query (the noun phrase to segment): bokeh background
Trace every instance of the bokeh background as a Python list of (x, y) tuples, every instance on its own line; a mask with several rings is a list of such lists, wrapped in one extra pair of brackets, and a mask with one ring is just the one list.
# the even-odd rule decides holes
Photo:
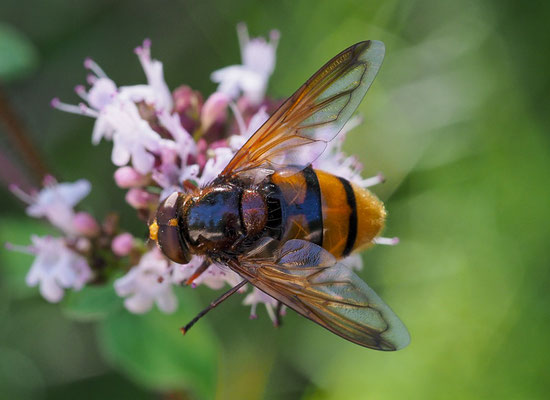
[[(83, 58), (91, 55), (118, 84), (135, 84), (145, 79), (132, 49), (146, 37), (153, 39), (153, 56), (164, 62), (166, 80), (171, 88), (186, 83), (208, 95), (216, 88), (208, 77), (213, 70), (240, 61), (235, 25), (246, 21), (252, 36), (265, 35), (274, 27), (281, 31), (277, 65), (268, 90), (273, 97), (287, 97), (324, 62), (351, 43), (366, 39), (383, 40), (388, 48), (382, 70), (360, 108), (366, 123), (348, 136), (347, 149), (365, 163), (365, 175), (383, 171), (388, 181), (374, 190), (386, 203), (390, 214), (385, 235), (401, 237), (399, 247), (378, 246), (364, 254), (365, 269), (359, 274), (385, 299), (408, 326), (413, 340), (408, 348), (393, 354), (371, 351), (346, 342), (290, 311), (281, 329), (275, 329), (262, 309), (256, 322), (248, 319), (249, 310), (235, 297), (210, 314), (184, 339), (177, 329), (218, 294), (207, 288), (181, 289), (179, 312), (168, 316), (154, 311), (142, 317), (128, 314), (110, 286), (90, 289), (67, 297), (60, 306), (49, 304), (23, 282), (33, 257), (0, 250), (0, 399), (130, 398), (135, 399), (526, 399), (549, 398), (550, 386), (549, 196), (550, 192), (549, 101), (549, 3), (506, 0), (265, 1), (133, 1), (82, 0), (78, 2), (2, 0), (0, 7), (1, 150), (15, 167), (10, 171), (4, 158), (1, 176), (36, 183), (35, 171), (13, 141), (24, 133), (49, 171), (65, 182), (87, 177), (94, 189), (81, 206), (100, 218), (113, 209), (122, 213), (121, 226), (140, 236), (146, 231), (113, 183), (109, 144), (90, 145), (93, 120), (52, 110), (48, 103), (53, 96), (75, 104), (74, 86), (84, 82)], [(26, 216), (22, 205), (8, 192), (3, 181), (0, 202), (0, 240), (28, 245), (30, 233), (55, 233), (50, 227)]]

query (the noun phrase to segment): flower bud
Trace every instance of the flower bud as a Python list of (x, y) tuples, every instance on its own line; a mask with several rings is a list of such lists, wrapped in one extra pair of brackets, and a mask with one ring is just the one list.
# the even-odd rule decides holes
[(203, 169), (207, 161), (206, 154), (208, 148), (208, 144), (205, 140), (201, 138), (197, 143), (197, 148), (196, 163), (200, 166), (201, 170)]
[(125, 199), (131, 206), (137, 209), (146, 209), (149, 205), (154, 203), (158, 200), (158, 196), (150, 193), (142, 189), (136, 188), (132, 188), (126, 193)]
[(189, 132), (194, 132), (198, 125), (201, 111), (203, 104), (203, 99), (200, 93), (192, 90), (189, 86), (183, 85), (174, 90), (173, 94), (174, 106), (174, 111), (179, 115), (182, 126)]
[(99, 233), (100, 229), (99, 225), (93, 217), (89, 213), (85, 212), (79, 212), (74, 215), (73, 220), (73, 226), (77, 233), (86, 236), (91, 237), (95, 236)]
[(206, 131), (215, 123), (223, 123), (227, 116), (227, 107), (231, 98), (226, 94), (222, 92), (214, 92), (205, 102), (201, 112), (201, 118), (202, 130)]
[(111, 247), (114, 254), (121, 257), (128, 255), (134, 246), (134, 237), (129, 233), (123, 233), (118, 235), (112, 240)]
[(143, 175), (138, 172), (133, 168), (129, 166), (124, 166), (116, 170), (114, 174), (114, 178), (117, 185), (122, 188), (128, 188), (142, 186), (149, 182), (149, 178), (147, 175)]
[(78, 252), (83, 253), (87, 253), (91, 248), (91, 244), (89, 239), (82, 237), (77, 239), (75, 245), (74, 243), (74, 247)]

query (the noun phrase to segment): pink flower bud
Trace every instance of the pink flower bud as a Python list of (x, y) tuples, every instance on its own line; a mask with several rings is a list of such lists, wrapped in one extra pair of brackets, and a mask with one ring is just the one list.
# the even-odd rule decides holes
[(43, 177), (42, 185), (46, 187), (47, 186), (55, 185), (58, 183), (56, 179), (51, 175), (48, 174)]
[(78, 238), (75, 244), (75, 247), (78, 252), (83, 253), (87, 253), (91, 248), (91, 244), (89, 239), (82, 237)]
[(126, 193), (125, 199), (131, 206), (137, 209), (142, 209), (147, 208), (150, 204), (154, 203), (158, 200), (158, 196), (150, 193), (142, 189), (136, 188), (132, 188)]
[(175, 166), (177, 162), (177, 159), (179, 155), (177, 151), (175, 149), (163, 147), (160, 150), (161, 163), (164, 165), (168, 164), (172, 166)]
[(206, 152), (208, 148), (208, 144), (205, 140), (201, 138), (198, 142), (197, 144), (197, 148), (196, 163), (200, 166), (201, 170), (205, 165), (207, 160), (206, 156)]
[(134, 246), (134, 237), (129, 233), (123, 233), (118, 235), (112, 240), (111, 247), (114, 254), (121, 257), (128, 255)]
[(188, 86), (182, 85), (173, 91), (174, 110), (180, 117), (180, 121), (183, 127), (189, 132), (194, 132), (198, 125), (201, 111), (203, 104), (203, 100), (202, 95), (198, 92), (193, 90)]
[(202, 128), (205, 132), (213, 124), (217, 122), (222, 122), (226, 119), (227, 113), (227, 107), (229, 103), (230, 99), (228, 95), (222, 92), (214, 92), (206, 101), (202, 109), (201, 116), (201, 120)]
[(116, 170), (114, 174), (114, 178), (117, 185), (122, 188), (128, 188), (142, 186), (148, 183), (149, 177), (138, 172), (133, 168), (129, 166), (124, 166)]
[(93, 217), (89, 213), (85, 212), (79, 212), (74, 215), (73, 220), (73, 226), (76, 231), (77, 232), (82, 235), (90, 237), (96, 236), (100, 230), (99, 225)]

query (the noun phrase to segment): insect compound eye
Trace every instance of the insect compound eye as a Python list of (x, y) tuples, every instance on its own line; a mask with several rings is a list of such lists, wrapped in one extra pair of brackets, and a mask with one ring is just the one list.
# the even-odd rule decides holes
[(161, 250), (168, 258), (177, 263), (184, 264), (189, 263), (191, 256), (189, 250), (183, 238), (179, 224), (180, 216), (182, 211), (183, 199), (183, 195), (179, 193), (173, 193), (161, 203), (157, 211), (156, 219), (150, 227), (151, 236), (154, 240), (153, 232), (157, 238), (157, 241)]

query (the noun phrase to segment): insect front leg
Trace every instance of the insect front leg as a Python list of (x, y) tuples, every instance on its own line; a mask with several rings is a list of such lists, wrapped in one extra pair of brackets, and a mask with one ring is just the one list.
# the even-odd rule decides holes
[(211, 262), (207, 260), (205, 260), (185, 282), (185, 285), (193, 285), (194, 280), (196, 279), (206, 271), (211, 264)]
[(282, 324), (282, 318), (285, 314), (286, 316), (286, 311), (285, 307), (283, 303), (279, 301), (277, 301), (277, 303), (275, 311), (275, 316), (274, 325), (279, 328)]

